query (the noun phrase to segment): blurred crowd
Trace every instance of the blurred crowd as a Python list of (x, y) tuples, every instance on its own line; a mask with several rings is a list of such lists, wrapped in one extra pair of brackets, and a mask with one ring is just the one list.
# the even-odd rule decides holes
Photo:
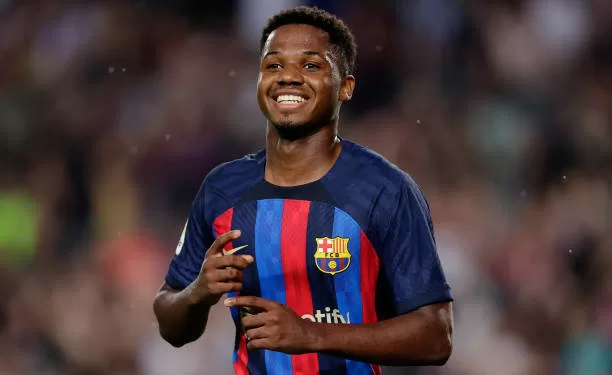
[(388, 369), (387, 374), (460, 375), (612, 375), (612, 180), (612, 1), (605, 0), (411, 0), (343, 1), (339, 0), (125, 1), (0, 0), (0, 374), (5, 375), (190, 375), (230, 375), (233, 326), (224, 307), (214, 307), (205, 337), (181, 349), (173, 349), (158, 336), (151, 300), (162, 281), (195, 194), (205, 174), (216, 165), (262, 148), (265, 124), (255, 102), (259, 32), (266, 20), (278, 10), (300, 4), (318, 5), (341, 16), (353, 30), (359, 47), (355, 98), (342, 109), (341, 135), (378, 151), (413, 176), (425, 192), (431, 206), (440, 255), (455, 296), (455, 352), (443, 368)]

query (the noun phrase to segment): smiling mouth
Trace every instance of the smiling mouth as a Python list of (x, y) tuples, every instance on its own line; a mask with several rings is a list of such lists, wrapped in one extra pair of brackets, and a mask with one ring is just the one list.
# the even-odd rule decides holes
[(275, 102), (277, 107), (282, 110), (287, 110), (296, 109), (301, 107), (307, 103), (308, 99), (304, 97), (297, 95), (280, 95), (275, 98)]
[(300, 103), (305, 101), (307, 100), (303, 97), (295, 95), (280, 95), (276, 98), (276, 102), (280, 104), (295, 104)]

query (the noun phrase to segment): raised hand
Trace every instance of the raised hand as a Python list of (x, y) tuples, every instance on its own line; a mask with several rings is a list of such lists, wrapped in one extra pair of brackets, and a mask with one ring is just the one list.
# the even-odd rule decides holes
[(253, 257), (249, 255), (235, 255), (231, 250), (225, 253), (224, 248), (226, 244), (239, 238), (241, 234), (237, 229), (218, 236), (214, 242), (206, 252), (199, 276), (191, 286), (191, 294), (197, 303), (203, 303), (211, 306), (217, 303), (222, 295), (227, 292), (238, 291), (242, 288), (243, 274), (243, 270), (254, 261)]

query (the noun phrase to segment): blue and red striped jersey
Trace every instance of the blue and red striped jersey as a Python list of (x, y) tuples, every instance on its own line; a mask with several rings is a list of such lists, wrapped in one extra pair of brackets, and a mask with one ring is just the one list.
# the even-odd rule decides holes
[[(180, 291), (198, 277), (205, 252), (217, 236), (232, 229), (240, 229), (243, 235), (226, 248), (248, 245), (241, 253), (253, 255), (255, 260), (244, 273), (242, 295), (253, 295), (277, 301), (290, 307), (302, 318), (321, 323), (359, 324), (376, 322), (406, 313), (428, 304), (452, 300), (449, 287), (438, 257), (429, 207), (420, 189), (410, 177), (378, 154), (353, 142), (342, 140), (342, 149), (338, 159), (330, 171), (318, 181), (296, 187), (279, 187), (264, 181), (265, 151), (220, 165), (207, 175), (194, 201), (182, 236), (166, 277), (166, 283)], [(231, 313), (236, 325), (234, 368), (238, 375), (249, 374), (381, 374), (379, 366), (341, 358), (323, 353), (292, 355), (266, 350), (247, 351), (237, 309), (233, 308)]]

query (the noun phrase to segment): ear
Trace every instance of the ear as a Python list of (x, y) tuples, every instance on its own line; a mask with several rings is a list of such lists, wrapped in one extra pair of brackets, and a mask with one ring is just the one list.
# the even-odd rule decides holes
[(347, 101), (351, 99), (352, 97), (355, 86), (355, 77), (351, 75), (346, 75), (342, 80), (341, 86), (340, 87), (340, 91), (339, 100), (342, 101)]

